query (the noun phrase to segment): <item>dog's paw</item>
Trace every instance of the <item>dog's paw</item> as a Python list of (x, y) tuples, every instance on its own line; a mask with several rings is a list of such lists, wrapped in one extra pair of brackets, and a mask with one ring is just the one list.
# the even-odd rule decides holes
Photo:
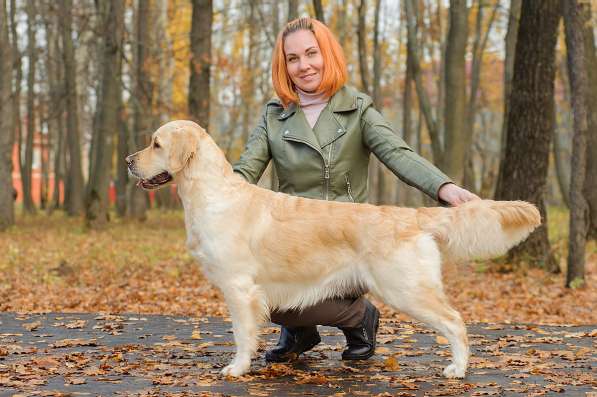
[(443, 375), (447, 378), (464, 378), (465, 376), (466, 369), (464, 368), (458, 368), (455, 364), (451, 364), (445, 368), (443, 372)]
[(246, 365), (235, 363), (233, 362), (221, 370), (221, 374), (224, 376), (239, 377), (243, 375), (248, 372), (250, 365), (251, 364), (244, 364)]

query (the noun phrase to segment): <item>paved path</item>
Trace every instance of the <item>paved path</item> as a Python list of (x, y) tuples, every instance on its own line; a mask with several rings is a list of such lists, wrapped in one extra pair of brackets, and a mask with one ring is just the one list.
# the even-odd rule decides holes
[(448, 362), (449, 352), (444, 340), (431, 332), (414, 324), (383, 321), (380, 328), (377, 354), (369, 360), (357, 363), (340, 361), (344, 339), (337, 329), (320, 327), (324, 342), (292, 364), (267, 365), (263, 359), (263, 350), (277, 341), (276, 327), (264, 328), (259, 356), (253, 363), (252, 372), (240, 380), (222, 379), (218, 372), (231, 358), (234, 350), (230, 323), (219, 318), (199, 319), (168, 316), (77, 314), (55, 314), (21, 315), (13, 313), (0, 313), (0, 396), (107, 396), (111, 395), (142, 396), (443, 396), (457, 395), (478, 396), (576, 396), (597, 397), (597, 326), (568, 327), (517, 325), (473, 324), (468, 327), (473, 356), (467, 377), (463, 380), (447, 380), (441, 377), (441, 370)]

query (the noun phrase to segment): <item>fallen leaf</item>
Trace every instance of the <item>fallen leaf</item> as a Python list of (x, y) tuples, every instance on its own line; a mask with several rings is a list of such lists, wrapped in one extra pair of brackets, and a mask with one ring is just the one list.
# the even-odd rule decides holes
[(194, 329), (191, 336), (191, 339), (202, 339), (199, 329)]
[(387, 371), (397, 371), (401, 368), (398, 362), (394, 356), (390, 356), (384, 360), (384, 369)]
[(36, 321), (31, 323), (26, 323), (21, 326), (29, 331), (34, 331), (40, 327), (42, 325), (40, 321)]
[(78, 346), (97, 346), (97, 344), (96, 339), (91, 339), (87, 340), (83, 339), (63, 339), (65, 340), (61, 340), (49, 345), (50, 347), (55, 348), (77, 347)]
[(82, 384), (86, 384), (86, 380), (87, 379), (78, 377), (79, 378), (65, 378), (66, 384), (78, 385)]
[(65, 327), (69, 329), (77, 329), (84, 328), (86, 325), (86, 321), (84, 320), (76, 320), (72, 322), (66, 324)]

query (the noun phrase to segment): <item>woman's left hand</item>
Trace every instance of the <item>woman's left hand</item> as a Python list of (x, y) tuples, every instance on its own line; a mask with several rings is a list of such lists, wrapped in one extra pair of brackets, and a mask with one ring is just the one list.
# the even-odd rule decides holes
[(467, 190), (460, 187), (453, 183), (448, 183), (441, 187), (438, 193), (439, 198), (453, 206), (457, 206), (465, 202), (472, 200), (477, 200), (481, 199), (476, 195), (472, 193)]

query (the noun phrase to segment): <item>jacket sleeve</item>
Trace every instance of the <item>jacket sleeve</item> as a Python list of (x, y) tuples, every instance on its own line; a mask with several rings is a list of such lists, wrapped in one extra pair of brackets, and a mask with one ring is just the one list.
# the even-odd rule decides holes
[(449, 177), (428, 161), (413, 151), (393, 130), (380, 113), (371, 106), (366, 106), (361, 117), (361, 124), (364, 143), (375, 155), (379, 160), (404, 182), (420, 190), (437, 201), (441, 201), (438, 196), (439, 189), (445, 184), (452, 182)]
[(254, 184), (258, 182), (260, 178), (267, 166), (271, 158), (271, 153), (268, 141), (267, 130), (267, 116), (268, 106), (266, 105), (259, 123), (252, 132), (249, 137), (243, 152), (238, 160), (233, 166), (234, 172), (238, 173), (249, 182)]

